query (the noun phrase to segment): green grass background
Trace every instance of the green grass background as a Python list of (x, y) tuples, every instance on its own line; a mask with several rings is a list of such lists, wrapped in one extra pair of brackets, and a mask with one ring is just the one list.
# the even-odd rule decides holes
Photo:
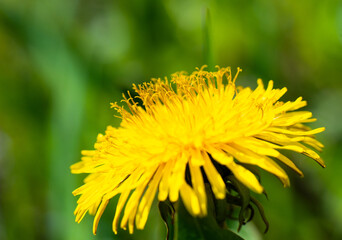
[(97, 133), (104, 132), (106, 126), (119, 124), (109, 103), (121, 100), (121, 92), (127, 91), (133, 83), (140, 83), (154, 77), (164, 77), (180, 70), (191, 72), (197, 67), (208, 64), (211, 70), (215, 65), (243, 68), (237, 83), (255, 87), (257, 78), (263, 78), (265, 82), (273, 78), (276, 87), (287, 86), (288, 92), (284, 99), (291, 100), (302, 95), (309, 103), (306, 109), (312, 111), (319, 120), (312, 127), (325, 126), (327, 130), (318, 137), (326, 146), (322, 155), (328, 167), (322, 170), (313, 160), (295, 154), (291, 156), (304, 173), (306, 178), (301, 179), (286, 168), (291, 178), (291, 188), (284, 189), (276, 178), (265, 173), (261, 180), (268, 193), (269, 201), (260, 196), (270, 223), (270, 230), (266, 235), (260, 234), (263, 226), (259, 215), (241, 231), (247, 239), (292, 239), (297, 240), (342, 239), (342, 146), (342, 2), (335, 0), (324, 1), (264, 0), (215, 0), (209, 1), (188, 0), (135, 0), (121, 1), (99, 0), (0, 0), (0, 239), (163, 239), (165, 230), (156, 207), (152, 209), (146, 228), (132, 236), (122, 230), (117, 237), (110, 230), (115, 208), (115, 199), (109, 206), (99, 224), (98, 235), (94, 237), (91, 232), (92, 217), (87, 216), (80, 225), (74, 222), (73, 212), (77, 199), (70, 194), (81, 183), (83, 176), (72, 176), (68, 166), (80, 160), (80, 150), (93, 148)]

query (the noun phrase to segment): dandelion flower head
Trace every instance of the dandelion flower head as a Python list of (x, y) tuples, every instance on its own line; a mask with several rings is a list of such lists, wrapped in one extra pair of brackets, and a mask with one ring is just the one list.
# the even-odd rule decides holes
[(225, 177), (218, 170), (216, 166), (222, 166), (232, 173), (235, 178), (251, 190), (262, 194), (263, 188), (257, 178), (244, 164), (253, 165), (273, 174), (280, 179), (284, 186), (289, 186), (289, 179), (286, 173), (277, 163), (282, 162), (302, 176), (302, 173), (293, 162), (279, 151), (285, 149), (303, 154), (313, 159), (324, 167), (324, 162), (312, 148), (320, 151), (323, 146), (313, 135), (325, 130), (323, 128), (311, 129), (303, 124), (315, 121), (310, 111), (295, 111), (305, 106), (306, 102), (300, 97), (293, 101), (283, 102), (278, 100), (286, 93), (287, 88), (273, 89), (273, 81), (269, 81), (266, 89), (259, 78), (256, 90), (236, 86), (235, 82), (240, 68), (234, 77), (230, 68), (219, 68), (214, 72), (205, 71), (202, 67), (189, 75), (184, 72), (174, 73), (170, 79), (154, 79), (150, 82), (139, 85), (133, 85), (134, 98), (130, 92), (123, 96), (126, 107), (112, 102), (112, 107), (116, 109), (122, 121), (119, 127), (108, 126), (104, 135), (98, 134), (95, 150), (82, 151), (82, 160), (71, 167), (72, 173), (88, 173), (83, 185), (74, 191), (73, 195), (80, 195), (75, 213), (77, 222), (80, 222), (87, 212), (95, 215), (93, 229), (95, 235), (100, 218), (110, 199), (119, 194), (113, 222), (113, 230), (116, 234), (121, 214), (124, 210), (119, 226), (125, 230), (127, 225), (132, 234), (135, 224), (137, 229), (143, 229), (147, 220), (153, 200), (157, 197), (158, 201), (168, 200), (175, 203), (180, 197), (190, 215), (201, 217), (207, 215), (207, 200), (205, 184), (209, 184), (215, 198), (223, 200), (226, 196)]

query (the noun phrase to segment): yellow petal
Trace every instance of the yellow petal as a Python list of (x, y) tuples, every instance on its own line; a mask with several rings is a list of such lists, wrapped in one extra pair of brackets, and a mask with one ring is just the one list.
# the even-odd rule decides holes
[(224, 182), (223, 181), (221, 176), (218, 172), (207, 154), (208, 153), (203, 153), (204, 159), (205, 159), (205, 163), (203, 166), (204, 170), (209, 181), (214, 194), (217, 199), (224, 199), (226, 195), (226, 187)]
[(186, 208), (191, 215), (196, 216), (200, 214), (200, 207), (198, 199), (193, 189), (186, 183), (185, 183), (181, 186), (180, 190), (180, 194), (184, 204)]
[(191, 156), (190, 163), (194, 166), (201, 166), (205, 163), (204, 162), (203, 156), (202, 156), (200, 151), (196, 149), (192, 149), (191, 152)]
[(263, 192), (263, 188), (253, 173), (241, 166), (235, 163), (232, 156), (229, 156), (221, 151), (211, 148), (210, 153), (215, 160), (223, 165), (227, 166), (232, 172), (237, 179), (252, 190), (258, 193), (262, 193)]
[(143, 175), (139, 176), (141, 175), (139, 173), (141, 172), (137, 171), (131, 175), (132, 179), (138, 179), (137, 177), (140, 176), (140, 178), (139, 179), (135, 184), (130, 184), (129, 188), (135, 188), (136, 183), (138, 185), (137, 186), (133, 193), (130, 197), (126, 204), (123, 218), (122, 219), (120, 225), (121, 228), (126, 229), (127, 222), (128, 222), (130, 218), (131, 220), (130, 224), (129, 222), (129, 229), (131, 233), (133, 230), (133, 225), (134, 219), (132, 219), (131, 218), (132, 214), (135, 218), (135, 214), (141, 197), (152, 177), (155, 173), (157, 168), (153, 167), (145, 170)]
[(213, 158), (219, 163), (223, 165), (226, 165), (234, 161), (232, 156), (229, 156), (223, 152), (212, 147), (211, 147), (207, 149), (209, 150), (208, 151)]
[(98, 208), (102, 200), (102, 199), (99, 198), (98, 201), (93, 204), (89, 209), (89, 214), (91, 215), (95, 215)]
[(160, 201), (164, 201), (167, 199), (169, 187), (170, 185), (170, 176), (172, 169), (174, 166), (174, 162), (172, 159), (170, 162), (166, 163), (166, 164), (165, 168), (164, 173), (159, 184), (158, 200)]
[(171, 202), (175, 202), (178, 200), (180, 187), (182, 186), (185, 180), (184, 178), (185, 174), (186, 165), (188, 161), (188, 155), (184, 153), (183, 153), (181, 157), (178, 159), (177, 160), (174, 168), (170, 177), (169, 194), (169, 198)]
[(98, 224), (101, 217), (109, 201), (110, 200), (106, 200), (102, 201), (96, 213), (93, 224), (93, 234), (96, 235)]
[(121, 194), (119, 200), (117, 204), (115, 213), (114, 218), (112, 225), (113, 232), (116, 234), (117, 234), (117, 230), (118, 222), (120, 215), (121, 212), (128, 197), (131, 191), (131, 189), (126, 188)]
[(275, 157), (279, 155), (279, 152), (277, 151), (273, 148), (269, 146), (268, 146), (261, 141), (254, 138), (243, 138), (236, 140), (234, 143), (242, 147), (245, 147), (249, 149), (258, 154), (263, 155), (271, 156)]
[(295, 112), (292, 112), (281, 115), (272, 121), (272, 126), (279, 126), (281, 127), (294, 125), (294, 124), (302, 122), (312, 117), (312, 113), (307, 111), (299, 111)]
[[(255, 165), (275, 175), (283, 182), (284, 186), (289, 186), (289, 179), (287, 175), (283, 169), (271, 159), (264, 155), (259, 155), (248, 149), (232, 143), (231, 146), (227, 145), (222, 148), (225, 150), (229, 153), (233, 155), (236, 159), (243, 163)], [(250, 147), (250, 149), (254, 149), (255, 148)]]
[(203, 216), (207, 215), (207, 200), (204, 183), (201, 171), (199, 166), (195, 166), (191, 164), (189, 166), (191, 176), (192, 184), (194, 190), (197, 196), (200, 206), (201, 212), (201, 216)]
[(139, 229), (143, 229), (146, 223), (150, 209), (152, 203), (154, 198), (162, 175), (164, 170), (164, 165), (161, 165), (158, 169), (153, 178), (149, 184), (149, 186), (141, 200), (139, 206), (136, 216), (136, 227)]
[(145, 181), (145, 183), (137, 187), (137, 189), (135, 189), (133, 193), (130, 197), (125, 207), (124, 215), (122, 218), (120, 225), (121, 228), (126, 229), (126, 226), (130, 216), (135, 216), (135, 213), (137, 208), (139, 204), (140, 199), (149, 181)]
[(275, 127), (274, 127), (267, 128), (267, 131), (276, 132), (292, 135), (313, 135), (324, 131), (326, 129), (323, 127), (319, 128), (308, 131), (293, 131), (285, 129)]
[(294, 170), (301, 176), (303, 176), (303, 174), (301, 170), (289, 159), (285, 156), (279, 153), (278, 157), (277, 155), (277, 159), (278, 159), (288, 166)]
[(76, 215), (75, 222), (80, 223), (81, 221), (84, 217), (87, 212), (87, 209), (83, 209), (78, 211), (77, 210)]
[(252, 190), (258, 193), (262, 193), (263, 192), (263, 188), (260, 184), (258, 180), (253, 173), (250, 172), (250, 171), (239, 165), (234, 163), (235, 162), (231, 162), (227, 164), (227, 167), (232, 171), (234, 175), (239, 181)]

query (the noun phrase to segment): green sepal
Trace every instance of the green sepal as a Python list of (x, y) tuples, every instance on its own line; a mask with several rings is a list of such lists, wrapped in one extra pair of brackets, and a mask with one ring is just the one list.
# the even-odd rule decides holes
[(218, 224), (215, 217), (214, 213), (208, 209), (208, 214), (205, 218), (194, 217), (189, 214), (181, 201), (178, 201), (178, 208), (176, 212), (177, 226), (178, 232), (175, 236), (174, 240), (214, 240), (212, 239), (219, 240), (244, 240), (240, 236), (226, 228), (221, 228)]
[[(250, 190), (240, 182), (232, 175), (228, 177), (228, 179), (235, 188), (236, 190), (239, 194), (240, 200), (240, 204), (241, 208), (239, 214), (239, 224), (238, 231), (240, 230), (242, 225), (246, 224), (250, 218), (247, 220), (245, 220), (245, 214), (248, 210), (253, 208), (250, 205), (250, 200), (251, 202), (250, 195)], [(227, 198), (227, 199), (232, 197), (228, 195)]]
[(172, 203), (168, 200), (161, 202), (158, 204), (161, 216), (165, 223), (167, 228), (167, 240), (222, 240), (244, 240), (240, 236), (228, 229), (224, 221), (226, 212), (227, 203), (223, 200), (218, 200), (213, 197), (213, 193), (208, 185), (206, 185), (207, 201), (207, 215), (204, 217), (195, 217), (188, 213), (181, 199), (179, 199), (177, 203)]
[(172, 240), (174, 239), (175, 227), (174, 219), (175, 211), (173, 206), (168, 199), (167, 201), (159, 202), (158, 205), (159, 211), (162, 218), (166, 226), (167, 230), (167, 235), (166, 239), (168, 240)]
[(262, 204), (257, 200), (253, 197), (251, 196), (250, 198), (253, 203), (258, 209), (261, 216), (266, 226), (265, 230), (264, 231), (265, 234), (268, 230), (269, 228), (269, 223), (264, 212), (264, 210)]

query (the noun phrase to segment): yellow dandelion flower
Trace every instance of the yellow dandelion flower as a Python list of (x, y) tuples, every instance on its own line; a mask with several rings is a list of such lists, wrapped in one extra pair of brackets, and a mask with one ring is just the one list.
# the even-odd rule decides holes
[[(88, 173), (83, 185), (74, 191), (73, 195), (80, 195), (75, 213), (77, 222), (80, 222), (86, 213), (95, 214), (93, 229), (95, 235), (100, 218), (110, 199), (120, 194), (113, 222), (113, 230), (116, 234), (121, 213), (125, 209), (119, 226), (125, 230), (128, 224), (129, 232), (133, 232), (135, 222), (136, 229), (143, 229), (147, 220), (151, 206), (156, 194), (159, 201), (169, 200), (174, 203), (181, 197), (188, 212), (194, 216), (205, 216), (207, 212), (207, 198), (205, 188), (205, 181), (210, 185), (215, 198), (223, 200), (226, 196), (226, 185), (215, 165), (225, 166), (240, 182), (255, 192), (262, 193), (263, 188), (254, 174), (241, 164), (255, 165), (273, 174), (280, 179), (284, 186), (289, 186), (289, 179), (286, 173), (276, 162), (282, 162), (301, 175), (302, 173), (293, 162), (278, 151), (283, 149), (301, 153), (317, 161), (321, 166), (325, 166), (319, 155), (308, 146), (320, 151), (323, 146), (313, 135), (325, 130), (323, 128), (311, 129), (303, 124), (315, 121), (310, 111), (296, 111), (307, 104), (300, 97), (294, 101), (283, 102), (279, 101), (288, 89), (273, 89), (273, 82), (269, 81), (266, 90), (260, 78), (257, 82), (258, 86), (254, 91), (249, 88), (236, 87), (235, 82), (240, 69), (233, 78), (230, 68), (220, 68), (215, 72), (204, 71), (202, 67), (188, 76), (184, 71), (172, 75), (171, 80), (153, 79), (151, 82), (132, 86), (137, 96), (133, 98), (129, 92), (123, 101), (127, 103), (129, 111), (115, 103), (112, 104), (123, 120), (118, 128), (108, 126), (105, 135), (98, 134), (95, 150), (82, 151), (82, 160), (71, 167), (72, 173)], [(191, 180), (186, 180), (187, 170)]]

